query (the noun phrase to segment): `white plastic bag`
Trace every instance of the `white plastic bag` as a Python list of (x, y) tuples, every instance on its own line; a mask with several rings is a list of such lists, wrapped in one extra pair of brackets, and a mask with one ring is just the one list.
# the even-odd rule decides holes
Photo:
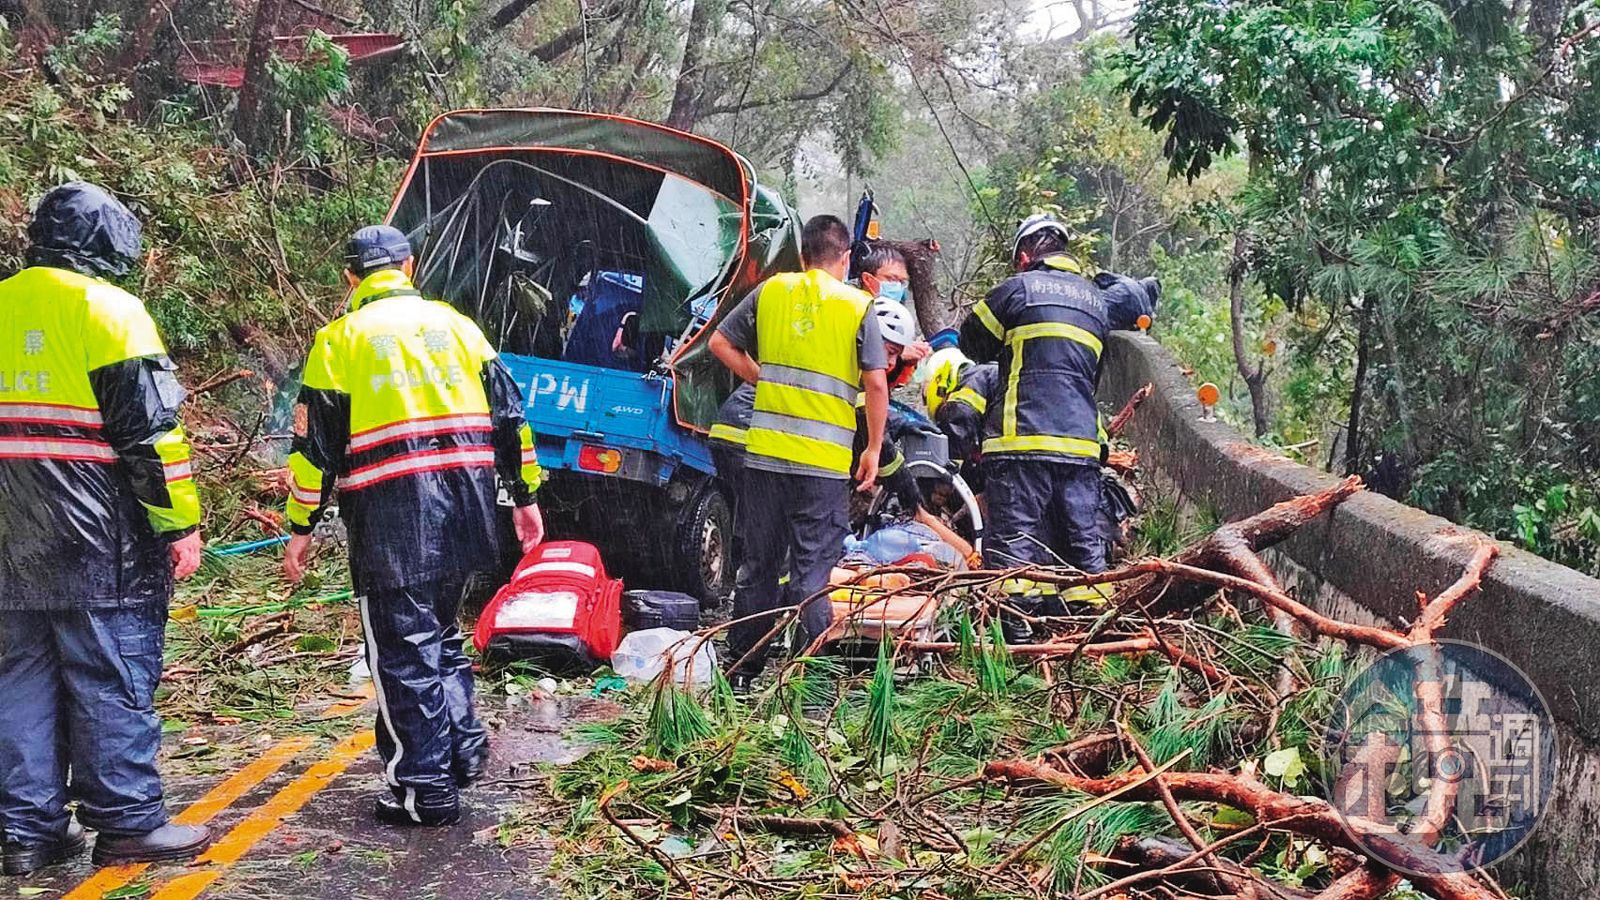
[(661, 627), (632, 632), (626, 635), (612, 655), (611, 664), (618, 675), (632, 682), (649, 682), (658, 676), (665, 667), (667, 654), (673, 658), (673, 679), (681, 684), (688, 678), (689, 683), (697, 685), (710, 684), (717, 667), (716, 655), (711, 643), (688, 632), (670, 628)]

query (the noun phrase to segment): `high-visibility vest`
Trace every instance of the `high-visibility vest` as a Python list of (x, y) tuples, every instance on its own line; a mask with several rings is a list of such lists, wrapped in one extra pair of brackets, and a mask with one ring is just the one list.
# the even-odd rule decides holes
[(851, 473), (856, 420), (854, 402), (862, 387), (857, 338), (872, 298), (817, 269), (802, 273), (787, 273), (770, 277), (758, 295), (756, 311), (756, 347), (761, 369), (747, 443), (751, 466), (759, 468), (762, 457), (845, 478)]

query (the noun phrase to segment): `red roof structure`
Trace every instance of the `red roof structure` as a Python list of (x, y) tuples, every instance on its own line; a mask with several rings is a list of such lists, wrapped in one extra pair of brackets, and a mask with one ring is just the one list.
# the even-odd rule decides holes
[[(177, 68), (180, 76), (193, 83), (239, 88), (245, 79), (243, 63), (244, 41), (213, 41), (196, 45), (197, 52), (189, 59), (180, 61)], [(361, 64), (399, 52), (405, 45), (404, 37), (395, 33), (368, 32), (330, 35), (330, 39), (348, 52), (350, 63)], [(308, 35), (276, 36), (274, 53), (284, 60), (297, 61), (307, 56)]]

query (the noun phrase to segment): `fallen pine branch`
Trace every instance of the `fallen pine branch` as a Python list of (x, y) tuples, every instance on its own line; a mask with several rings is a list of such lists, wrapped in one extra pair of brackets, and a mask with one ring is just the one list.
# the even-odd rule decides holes
[[(1007, 644), (1007, 650), (1013, 655), (1046, 659), (1055, 657), (1084, 655), (1093, 657), (1154, 652), (1165, 654), (1173, 663), (1195, 670), (1215, 682), (1224, 682), (1233, 680), (1209, 663), (1175, 647), (1149, 630), (1146, 636), (1096, 642), (1051, 642), (1031, 644)], [(902, 640), (896, 642), (896, 648), (912, 652), (948, 654), (960, 652), (962, 646), (958, 642)]]
[(696, 896), (696, 887), (677, 866), (672, 858), (641, 837), (611, 811), (610, 805), (614, 798), (629, 787), (629, 781), (623, 780), (601, 795), (597, 803), (598, 810), (608, 823), (621, 832), (632, 843), (639, 847), (654, 859), (688, 892), (690, 897)]
[(203, 394), (242, 379), (252, 377), (256, 374), (252, 370), (240, 368), (229, 371), (224, 371), (188, 391), (191, 397)]
[(1213, 842), (1190, 848), (1171, 840), (1156, 837), (1125, 841), (1114, 854), (1114, 859), (1127, 861), (1143, 870), (1088, 893), (1078, 900), (1101, 896), (1147, 881), (1161, 880), (1178, 889), (1220, 897), (1253, 898), (1257, 900), (1310, 900), (1310, 892), (1263, 882), (1245, 867), (1215, 855), (1219, 849), (1265, 829), (1258, 823)]
[(258, 622), (256, 628), (230, 645), (223, 651), (225, 655), (236, 655), (257, 644), (272, 638), (288, 633), (293, 627), (292, 619), (293, 613), (288, 610), (270, 615)]
[[(1413, 874), (1410, 879), (1439, 900), (1500, 900), (1497, 895), (1472, 876), (1455, 872), (1429, 871), (1435, 868), (1406, 837), (1368, 819), (1352, 816), (1342, 819), (1327, 801), (1278, 792), (1245, 775), (1179, 772), (1166, 775), (1166, 784), (1175, 798), (1186, 801), (1220, 803), (1242, 810), (1260, 821), (1274, 821), (1272, 828), (1364, 854), (1366, 845), (1383, 849), (1386, 858), (1402, 861)], [(1160, 792), (1147, 773), (1131, 773), (1103, 778), (1084, 778), (1027, 760), (1009, 760), (986, 763), (983, 773), (986, 777), (1014, 784), (1038, 783), (1099, 797), (1122, 796), (1131, 800), (1160, 801)], [(1353, 834), (1362, 835), (1359, 843)]]
[(1399, 874), (1374, 864), (1357, 868), (1339, 878), (1315, 896), (1312, 900), (1380, 900), (1401, 881)]
[(832, 819), (783, 816), (747, 813), (730, 808), (706, 808), (696, 807), (695, 811), (704, 817), (719, 822), (736, 822), (740, 825), (747, 826), (774, 834), (792, 836), (827, 836), (837, 838), (849, 838), (857, 833), (844, 822)]
[[(988, 870), (992, 873), (1009, 868), (1040, 843), (1069, 821), (1120, 796), (1129, 795), (1150, 785), (1163, 774), (1186, 759), (1191, 751), (1186, 749), (1164, 764), (1138, 776), (1117, 788), (1093, 795), (1092, 799), (1068, 812), (1028, 841), (1015, 848), (1005, 857)], [(984, 774), (988, 774), (987, 766)]]

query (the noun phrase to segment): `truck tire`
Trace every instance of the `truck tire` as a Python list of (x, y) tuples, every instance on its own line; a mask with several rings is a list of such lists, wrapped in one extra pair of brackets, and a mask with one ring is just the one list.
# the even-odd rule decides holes
[(733, 526), (731, 508), (715, 480), (707, 479), (682, 506), (677, 517), (675, 566), (677, 570), (679, 589), (700, 599), (703, 609), (715, 608), (731, 597), (734, 585)]

